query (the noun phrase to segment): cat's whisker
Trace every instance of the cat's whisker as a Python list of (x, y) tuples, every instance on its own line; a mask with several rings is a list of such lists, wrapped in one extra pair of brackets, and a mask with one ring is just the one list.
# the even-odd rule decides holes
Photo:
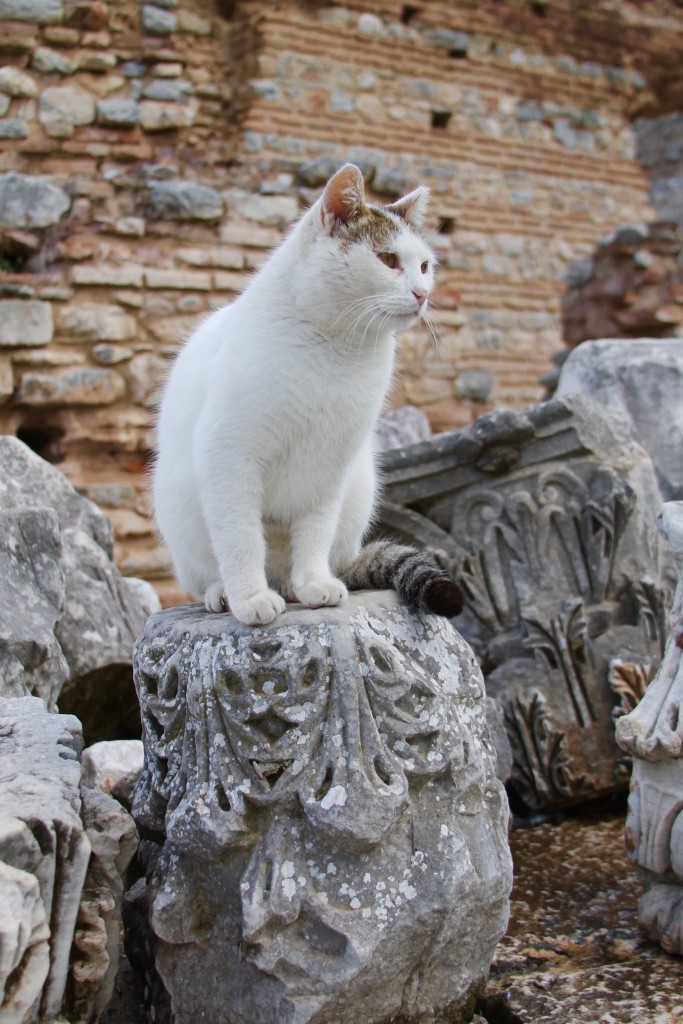
[(376, 348), (378, 343), (380, 334), (384, 325), (389, 318), (392, 314), (392, 310), (387, 310), (385, 313), (378, 327), (375, 338), (375, 346)]
[(379, 316), (383, 316), (377, 328), (374, 333), (374, 348), (376, 350), (381, 330), (385, 322), (393, 314), (391, 309), (387, 310), (385, 306), (380, 305), (375, 314), (369, 322), (363, 335), (362, 344), (363, 346), (365, 343), (365, 339), (370, 327)]
[[(361, 351), (364, 337), (367, 330), (368, 325), (367, 325), (363, 336), (356, 350), (352, 345), (356, 336), (357, 329), (361, 322), (368, 314), (372, 312), (372, 309), (368, 310), (364, 309), (357, 317), (353, 324), (351, 331), (348, 333), (347, 340), (346, 351), (350, 353), (357, 351)], [(371, 323), (374, 317), (374, 313), (369, 322)]]
[(356, 329), (363, 318), (372, 312), (372, 315), (367, 323), (359, 344), (357, 351), (360, 352), (363, 348), (367, 334), (377, 316), (384, 312), (385, 307), (380, 302), (374, 302), (373, 307), (363, 311), (357, 318), (354, 323), (350, 338), (355, 337)]
[(432, 344), (435, 355), (439, 358), (441, 357), (440, 342), (441, 334), (434, 321), (427, 310), (423, 316), (423, 320)]
[[(344, 318), (352, 314), (357, 308), (366, 307), (371, 310), (373, 304), (379, 301), (384, 297), (380, 294), (365, 296), (354, 301), (342, 310), (333, 322), (334, 327)], [(361, 311), (361, 316), (364, 314)]]

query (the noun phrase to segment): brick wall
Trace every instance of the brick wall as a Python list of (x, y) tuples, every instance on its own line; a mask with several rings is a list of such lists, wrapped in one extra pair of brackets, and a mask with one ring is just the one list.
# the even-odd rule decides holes
[(436, 430), (466, 424), (487, 407), (523, 405), (541, 398), (540, 378), (561, 342), (560, 305), (567, 268), (617, 225), (649, 218), (648, 180), (636, 156), (633, 116), (673, 110), (672, 86), (683, 49), (683, 22), (674, 2), (630, 3), (624, 16), (611, 3), (431, 2), (272, 3), (163, 0), (143, 5), (134, 0), (0, 0), (0, 429), (27, 439), (109, 512), (115, 524), (120, 567), (156, 581), (165, 600), (175, 599), (167, 555), (152, 536), (144, 471), (153, 445), (149, 421), (156, 385), (170, 355), (198, 317), (237, 293), (339, 161), (352, 158), (362, 166), (372, 195), (383, 202), (423, 181), (434, 191), (429, 235), (440, 257), (435, 316), (441, 335), (437, 350), (419, 330), (404, 339), (401, 379), (392, 400), (424, 407)]

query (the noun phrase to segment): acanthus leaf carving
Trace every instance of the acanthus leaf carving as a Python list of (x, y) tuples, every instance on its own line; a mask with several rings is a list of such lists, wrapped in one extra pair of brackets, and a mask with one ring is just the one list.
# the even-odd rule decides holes
[(514, 763), (512, 781), (530, 807), (540, 807), (557, 799), (564, 800), (577, 794), (585, 788), (585, 776), (575, 774), (565, 748), (565, 736), (556, 726), (549, 713), (544, 695), (539, 690), (533, 689), (518, 695), (506, 704), (505, 715), (513, 752)]

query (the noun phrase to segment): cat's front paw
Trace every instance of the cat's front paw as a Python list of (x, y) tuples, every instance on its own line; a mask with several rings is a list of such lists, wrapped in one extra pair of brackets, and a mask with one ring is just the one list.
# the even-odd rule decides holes
[(204, 597), (205, 606), (208, 611), (217, 613), (228, 612), (229, 608), (223, 585), (219, 582), (213, 584), (207, 588)]
[(325, 577), (327, 578), (309, 579), (300, 584), (293, 582), (292, 587), (297, 600), (303, 605), (313, 608), (325, 606), (336, 606), (342, 603), (348, 596), (347, 588), (340, 580), (333, 577)]
[(285, 600), (274, 591), (268, 589), (258, 592), (247, 599), (231, 601), (230, 608), (233, 614), (239, 621), (247, 625), (267, 625), (285, 610)]

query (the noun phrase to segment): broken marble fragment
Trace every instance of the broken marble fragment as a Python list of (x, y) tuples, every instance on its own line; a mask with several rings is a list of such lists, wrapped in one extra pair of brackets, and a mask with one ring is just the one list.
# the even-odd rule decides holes
[(663, 504), (659, 523), (660, 529), (677, 563), (679, 577), (669, 621), (670, 630), (663, 659), (657, 673), (634, 710), (618, 720), (616, 735), (620, 746), (634, 758), (626, 831), (626, 848), (647, 888), (639, 903), (639, 923), (649, 938), (659, 942), (667, 952), (683, 954), (683, 500)]

